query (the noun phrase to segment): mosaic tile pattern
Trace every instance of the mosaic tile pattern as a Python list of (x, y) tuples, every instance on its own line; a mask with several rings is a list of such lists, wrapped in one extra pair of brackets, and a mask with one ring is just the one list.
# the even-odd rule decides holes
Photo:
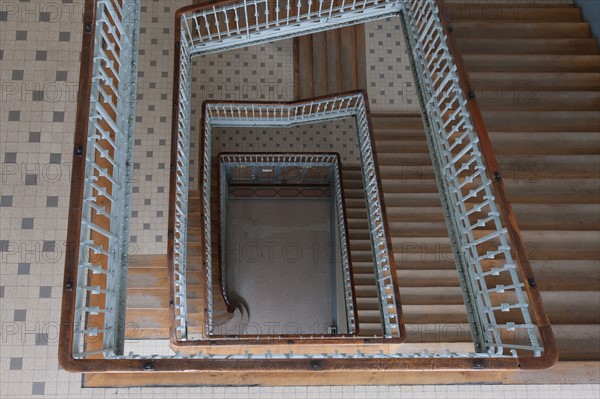
[(136, 108), (136, 134), (134, 152), (134, 173), (132, 183), (132, 213), (130, 233), (133, 251), (144, 254), (166, 253), (167, 232), (169, 175), (171, 125), (172, 115), (173, 65), (173, 23), (176, 10), (190, 3), (186, 0), (170, 0), (168, 1), (141, 1), (140, 41), (138, 79), (138, 90)]
[[(270, 398), (443, 398), (599, 398), (600, 388), (596, 385), (495, 386), (443, 386), (251, 387), (142, 388), (120, 389), (81, 389), (81, 375), (68, 373), (60, 368), (57, 360), (58, 334), (70, 183), (71, 164), (81, 41), (82, 0), (1, 0), (0, 5), (0, 319), (0, 399), (49, 398), (53, 399), (100, 398), (177, 398), (181, 399)], [(157, 213), (166, 210), (166, 197), (158, 191), (168, 183), (163, 163), (168, 162), (169, 144), (160, 142), (168, 139), (170, 118), (171, 58), (170, 29), (174, 10), (188, 2), (171, 0), (142, 0), (145, 10), (141, 16), (146, 30), (142, 34), (140, 79), (136, 152), (136, 170), (139, 177), (134, 209), (139, 220), (133, 222), (132, 231), (147, 252), (161, 250), (165, 247), (156, 237), (164, 230), (164, 220)], [(143, 352), (164, 347), (164, 342), (136, 343)], [(149, 229), (144, 233), (143, 223), (150, 223)]]
[(408, 113), (419, 113), (419, 104), (406, 46), (399, 18), (389, 18), (384, 20), (369, 22), (365, 26), (367, 56), (367, 89), (372, 112), (379, 113), (393, 113), (397, 112)]

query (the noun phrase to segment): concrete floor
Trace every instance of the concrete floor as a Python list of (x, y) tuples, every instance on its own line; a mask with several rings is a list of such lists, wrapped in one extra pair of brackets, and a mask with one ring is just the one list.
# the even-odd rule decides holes
[(244, 334), (302, 334), (325, 333), (333, 320), (333, 297), (332, 256), (331, 205), (329, 199), (280, 199), (235, 199), (230, 197), (228, 202), (227, 279), (228, 291), (234, 293), (245, 301), (249, 312), (249, 323)]

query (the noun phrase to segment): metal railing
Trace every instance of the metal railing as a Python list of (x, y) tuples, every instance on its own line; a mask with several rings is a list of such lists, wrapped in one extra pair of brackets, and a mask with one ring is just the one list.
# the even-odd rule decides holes
[(181, 15), (182, 36), (185, 36), (190, 46), (191, 55), (206, 54), (266, 42), (327, 30), (396, 15), (399, 11), (399, 1), (395, 0), (245, 0), (219, 3), (198, 10), (193, 6)]
[[(382, 203), (382, 193), (378, 177), (377, 168), (364, 94), (360, 91), (346, 94), (292, 103), (232, 103), (205, 102), (203, 124), (204, 134), (202, 139), (204, 148), (202, 190), (204, 209), (205, 258), (207, 275), (212, 272), (210, 240), (210, 199), (212, 162), (211, 157), (212, 128), (216, 126), (223, 127), (289, 127), (305, 124), (351, 117), (355, 118), (360, 153), (363, 182), (365, 192), (371, 245), (373, 253), (375, 274), (384, 336), (388, 338), (401, 337), (401, 330), (397, 291), (395, 284), (395, 270), (391, 256), (390, 245)], [(212, 326), (210, 310), (208, 320), (210, 330)], [(207, 301), (209, 308), (212, 304), (212, 298), (208, 297)], [(211, 296), (212, 290), (207, 290)]]
[(137, 0), (97, 0), (95, 25), (89, 27), (89, 33), (93, 33), (93, 70), (87, 103), (89, 116), (86, 136), (75, 150), (75, 156), (83, 158), (84, 171), (81, 199), (81, 213), (77, 262), (78, 268), (77, 279), (72, 285), (76, 294), (73, 322), (73, 357), (82, 357), (96, 355), (113, 356), (123, 354), (127, 276), (127, 254), (129, 242), (129, 225), (135, 106), (135, 95), (139, 4)]
[(189, 181), (190, 171), (189, 172), (191, 121), (191, 58), (189, 52), (189, 46), (185, 37), (182, 37), (179, 60), (179, 96), (177, 104), (177, 130), (175, 146), (176, 152), (174, 177), (175, 191), (174, 226), (173, 230), (174, 240), (173, 256), (174, 270), (174, 300), (176, 335), (183, 338), (187, 335), (186, 270), (187, 242)]
[[(212, 368), (244, 371), (251, 360), (253, 370), (285, 369), (289, 363), (280, 362), (273, 366), (271, 359), (297, 359), (297, 369), (334, 369), (340, 364), (349, 369), (380, 368), (385, 360), (405, 359), (410, 368), (544, 368), (556, 362), (556, 345), (502, 183), (481, 118), (467, 88), (464, 70), (458, 66), (448, 29), (440, 15), (440, 0), (355, 1), (347, 4), (342, 0), (331, 2), (288, 2), (274, 9), (255, 6), (259, 3), (237, 0), (184, 8), (177, 13), (175, 34), (176, 64), (169, 221), (169, 251), (174, 304), (175, 339), (186, 336), (185, 279), (191, 100), (191, 57), (320, 31), (400, 14), (408, 39), (421, 96), (429, 140), (457, 256), (457, 261), (477, 347), (475, 352), (404, 353), (392, 348), (370, 352), (359, 349), (352, 353), (318, 348), (317, 352), (295, 353), (281, 349), (277, 354), (257, 349), (243, 355), (202, 352), (193, 355), (151, 356), (123, 355), (128, 222), (134, 110), (139, 18), (139, 0), (87, 0), (83, 20), (83, 40), (67, 248), (65, 267), (59, 358), (64, 368), (71, 371), (205, 370)], [(393, 282), (393, 266), (386, 231), (366, 108), (363, 96), (357, 93), (296, 104), (270, 104), (252, 105), (211, 104), (204, 132), (210, 137), (210, 125), (265, 126), (286, 126), (354, 116), (357, 124), (378, 281), (386, 336), (400, 336), (401, 322)], [(522, 328), (527, 331), (527, 345), (506, 344), (502, 334)], [(519, 316), (520, 322), (509, 320), (498, 324), (499, 315)], [(496, 277), (508, 277), (510, 284), (489, 284)], [(516, 358), (516, 350), (534, 353), (532, 358)], [(211, 158), (210, 140), (203, 148), (204, 160)], [(502, 300), (510, 292), (515, 300)], [(338, 359), (320, 363), (312, 359)]]
[[(461, 76), (447, 42), (447, 35), (438, 2), (434, 0), (404, 1), (402, 16), (406, 36), (413, 55), (413, 68), (419, 88), (428, 141), (433, 160), (454, 252), (457, 267), (477, 352), (485, 352), (498, 355), (509, 354), (517, 356), (517, 350), (524, 350), (537, 357), (545, 350), (538, 340), (537, 329), (530, 313), (530, 303), (525, 292), (525, 285), (517, 269), (517, 261), (514, 257), (507, 226), (502, 218), (487, 165), (480, 145), (481, 133), (476, 131), (466, 95), (461, 84)], [(517, 330), (526, 332), (526, 342), (504, 342), (503, 336), (509, 336)]]
[[(224, 154), (220, 155), (221, 181), (220, 209), (222, 221), (226, 220), (227, 187), (232, 175), (231, 169), (236, 167), (251, 168), (249, 177), (242, 180), (243, 184), (254, 183), (264, 183), (260, 177), (262, 168), (269, 168), (269, 174), (272, 178), (272, 183), (283, 186), (287, 183), (280, 183), (280, 177), (291, 168), (299, 169), (299, 175), (293, 183), (308, 186), (315, 184), (328, 184), (332, 190), (335, 213), (332, 217), (337, 227), (336, 231), (339, 243), (339, 254), (335, 254), (339, 259), (335, 265), (340, 264), (343, 277), (344, 295), (344, 300), (346, 311), (346, 321), (349, 335), (356, 333), (355, 301), (348, 239), (346, 232), (346, 220), (344, 200), (342, 191), (341, 172), (339, 164), (339, 155), (335, 154), (293, 153), (240, 153), (238, 154)], [(226, 296), (227, 269), (225, 259), (222, 255), (221, 260), (221, 279), (224, 296)], [(326, 168), (327, 174), (320, 173), (311, 177), (310, 172), (313, 168)], [(223, 221), (221, 223), (221, 246), (226, 246)], [(212, 326), (211, 319), (208, 324)], [(205, 244), (210, 245), (210, 241)]]

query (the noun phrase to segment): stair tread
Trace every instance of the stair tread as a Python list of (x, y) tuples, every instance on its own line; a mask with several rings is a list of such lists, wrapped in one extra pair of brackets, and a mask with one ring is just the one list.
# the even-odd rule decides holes
[(482, 37), (505, 38), (590, 38), (590, 28), (588, 23), (576, 21), (568, 22), (517, 22), (505, 21), (500, 24), (491, 24), (490, 22), (474, 21), (456, 21), (452, 26), (457, 37), (470, 37), (477, 36)]
[(581, 10), (570, 5), (550, 5), (544, 4), (541, 6), (534, 4), (522, 4), (518, 5), (510, 4), (493, 4), (493, 7), (489, 7), (489, 4), (481, 4), (466, 3), (462, 4), (448, 4), (446, 11), (450, 20), (454, 23), (464, 21), (468, 21), (505, 22), (513, 21), (534, 23), (537, 22), (582, 22)]
[(458, 41), (458, 50), (465, 54), (508, 54), (512, 55), (521, 54), (525, 55), (536, 54), (542, 55), (557, 54), (587, 54), (591, 55), (598, 54), (597, 42), (595, 38), (577, 38), (555, 39), (507, 38), (463, 38)]

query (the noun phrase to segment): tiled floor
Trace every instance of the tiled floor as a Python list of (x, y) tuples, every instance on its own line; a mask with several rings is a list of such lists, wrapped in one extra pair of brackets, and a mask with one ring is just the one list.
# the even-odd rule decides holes
[(367, 23), (365, 28), (367, 56), (367, 89), (372, 112), (385, 113), (419, 113), (419, 104), (416, 92), (405, 42), (401, 27), (400, 18), (388, 18), (388, 19)]
[[(81, 389), (81, 375), (67, 373), (59, 367), (56, 356), (61, 299), (61, 287), (65, 256), (66, 224), (81, 40), (81, 18), (84, 0), (0, 0), (0, 276), (0, 399), (41, 397), (54, 398), (236, 398), (365, 398), (420, 398), (447, 397), (476, 398), (546, 398), (551, 397), (600, 398), (599, 386), (584, 385), (536, 386), (460, 386), (298, 387), (283, 388), (253, 387), (231, 388)], [(174, 11), (189, 2), (184, 0), (143, 0), (135, 159), (136, 181), (134, 185), (132, 240), (137, 242), (139, 252), (148, 253), (164, 252), (168, 177), (165, 167), (169, 158), (170, 110), (172, 86), (172, 25)], [(234, 62), (249, 62), (244, 74), (255, 70), (265, 74), (265, 86), (275, 85), (274, 98), (287, 99), (286, 88), (291, 76), (290, 44), (280, 43), (242, 52), (238, 60), (233, 53), (215, 60), (224, 64), (223, 76), (212, 76), (214, 69), (208, 65), (196, 85), (216, 84), (215, 97), (243, 96), (244, 89), (236, 88), (235, 83), (261, 82), (261, 77), (236, 76)], [(394, 56), (401, 54), (390, 69), (379, 61), (368, 73), (373, 110), (384, 111), (416, 110), (410, 94), (410, 75), (402, 51), (393, 50)], [(400, 36), (391, 21), (369, 23), (367, 40), (370, 57), (385, 58)], [(377, 82), (403, 82), (384, 88)], [(234, 68), (232, 80), (227, 81), (230, 70)], [(220, 81), (232, 85), (219, 88)], [(198, 60), (200, 72), (205, 60)], [(277, 57), (269, 58), (275, 48)], [(203, 99), (196, 97), (195, 106)]]

